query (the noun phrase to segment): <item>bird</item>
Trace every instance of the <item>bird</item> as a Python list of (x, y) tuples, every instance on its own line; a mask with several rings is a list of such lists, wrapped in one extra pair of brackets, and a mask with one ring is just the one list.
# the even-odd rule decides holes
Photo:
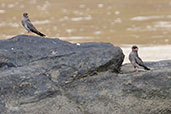
[(43, 37), (47, 36), (37, 30), (31, 22), (29, 18), (28, 13), (23, 13), (23, 17), (21, 21), (22, 24), (25, 30), (27, 30), (28, 33), (32, 32), (42, 37)]
[(138, 67), (142, 67), (146, 70), (150, 70), (150, 68), (148, 68), (148, 67), (144, 65), (144, 63), (140, 57), (139, 58), (138, 51), (138, 47), (136, 46), (132, 46), (132, 50), (129, 55), (129, 59), (131, 63), (134, 67), (136, 72), (138, 72), (138, 68), (137, 70)]

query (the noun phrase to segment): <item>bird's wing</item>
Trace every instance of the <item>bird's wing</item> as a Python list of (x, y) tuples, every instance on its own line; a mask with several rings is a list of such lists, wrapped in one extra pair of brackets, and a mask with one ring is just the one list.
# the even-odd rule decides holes
[(148, 68), (148, 67), (144, 65), (144, 63), (138, 55), (135, 60), (136, 60), (136, 62), (139, 66), (144, 67), (145, 70), (150, 70), (150, 68)]
[(43, 34), (36, 29), (33, 25), (29, 19), (26, 21), (27, 26), (30, 30), (32, 32), (44, 37), (45, 36), (47, 36)]
[(136, 57), (135, 58), (136, 63), (140, 66), (144, 66), (144, 61), (143, 63), (142, 59), (138, 56)]
[(27, 27), (31, 30), (29, 31), (35, 32), (39, 32), (34, 26), (29, 19), (26, 21)]

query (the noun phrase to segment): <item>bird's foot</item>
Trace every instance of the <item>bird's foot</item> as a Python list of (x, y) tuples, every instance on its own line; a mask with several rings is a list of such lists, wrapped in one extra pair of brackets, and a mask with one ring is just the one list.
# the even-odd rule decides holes
[(30, 32), (27, 32), (26, 35), (30, 35)]
[(138, 72), (138, 68), (135, 68), (134, 72)]

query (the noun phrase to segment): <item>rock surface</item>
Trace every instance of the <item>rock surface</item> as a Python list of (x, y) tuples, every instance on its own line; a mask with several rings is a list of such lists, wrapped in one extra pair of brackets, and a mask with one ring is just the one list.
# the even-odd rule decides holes
[(126, 64), (121, 67), (124, 57), (121, 49), (110, 44), (104, 43), (82, 43), (81, 46), (57, 39), (50, 39), (21, 35), (8, 40), (0, 41), (0, 114), (171, 114), (171, 61), (163, 61), (147, 63), (145, 64), (153, 69), (149, 71), (132, 72), (130, 64)]

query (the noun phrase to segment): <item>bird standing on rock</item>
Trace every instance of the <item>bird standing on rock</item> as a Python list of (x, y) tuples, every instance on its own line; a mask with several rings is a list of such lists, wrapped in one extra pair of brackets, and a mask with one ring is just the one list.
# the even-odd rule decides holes
[(23, 17), (21, 22), (23, 26), (23, 27), (29, 32), (27, 33), (32, 32), (38, 35), (43, 37), (47, 35), (45, 35), (43, 34), (36, 29), (31, 22), (28, 16), (28, 13), (23, 13)]
[(138, 55), (138, 47), (136, 46), (132, 46), (132, 51), (129, 55), (129, 59), (131, 63), (134, 67), (136, 70), (137, 73), (138, 69), (137, 68), (141, 66), (142, 67), (146, 70), (151, 70), (146, 66), (145, 66), (143, 61), (142, 60)]

